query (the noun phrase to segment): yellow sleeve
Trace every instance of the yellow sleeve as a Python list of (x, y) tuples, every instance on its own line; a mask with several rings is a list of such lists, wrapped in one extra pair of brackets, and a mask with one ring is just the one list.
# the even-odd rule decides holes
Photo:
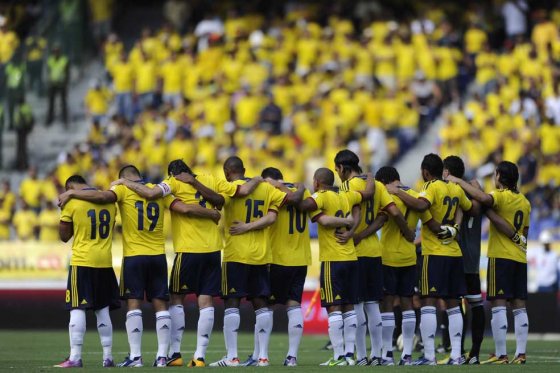
[(269, 195), (270, 202), (269, 206), (269, 210), (271, 210), (278, 211), (280, 207), (282, 207), (286, 198), (286, 193), (279, 190), (272, 186), (269, 187), (271, 187), (271, 191)]
[(423, 190), (419, 194), (419, 198), (422, 198), (426, 200), (432, 205), (435, 198), (435, 188), (433, 183), (429, 182), (425, 184), (424, 185)]
[(229, 197), (233, 197), (237, 193), (238, 185), (229, 182), (223, 179), (219, 178), (215, 178), (216, 186), (216, 192)]
[(358, 205), (361, 203), (363, 198), (361, 193), (354, 191), (348, 191), (347, 194), (350, 210), (353, 206)]
[(469, 211), (472, 207), (472, 201), (468, 199), (468, 198), (465, 193), (461, 188), (460, 191), (460, 197), (459, 204), (462, 210), (466, 212), (467, 211)]
[(380, 209), (384, 209), (394, 202), (391, 196), (384, 185), (381, 183), (377, 184), (376, 183), (376, 188), (380, 188), (380, 196), (379, 194), (380, 202)]
[(125, 197), (126, 192), (125, 190), (126, 186), (122, 185), (115, 185), (110, 188), (111, 191), (115, 193), (118, 202), (122, 201)]
[(422, 223), (423, 224), (424, 224), (430, 221), (433, 217), (430, 212), (429, 209), (421, 213), (420, 214), (420, 219)]
[(310, 197), (315, 201), (318, 210), (322, 210), (324, 205), (323, 196), (325, 196), (321, 193), (315, 193)]
[(60, 221), (70, 223), (74, 220), (72, 218), (74, 211), (72, 201), (69, 201), (63, 208), (61, 212)]
[(169, 194), (163, 198), (163, 203), (165, 207), (169, 209), (170, 208), (172, 204), (175, 200), (176, 199), (174, 195), (170, 194)]
[(492, 191), (489, 193), (493, 198), (493, 203), (492, 207), (495, 208), (499, 208), (501, 204), (501, 201), (502, 193), (496, 192), (498, 191)]

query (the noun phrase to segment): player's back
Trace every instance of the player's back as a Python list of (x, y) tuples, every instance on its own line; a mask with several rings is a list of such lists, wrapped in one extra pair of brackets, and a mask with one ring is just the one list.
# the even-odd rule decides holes
[(116, 207), (114, 203), (106, 204), (96, 204), (75, 199), (71, 199), (64, 207), (61, 214), (61, 221), (73, 224), (73, 237), (72, 254), (70, 264), (80, 266), (102, 268), (112, 267), (112, 236), (116, 213)]
[[(518, 192), (507, 189), (496, 190), (490, 193), (493, 197), (494, 203), (492, 208), (505, 220), (512, 225), (518, 234), (524, 234), (524, 229), (529, 227), (529, 221), (531, 209), (530, 203), (524, 195)], [(505, 235), (497, 230), (493, 223), (490, 226), (488, 248), (488, 257), (501, 258), (513, 260), (524, 263), (528, 262), (527, 261), (525, 252), (521, 250)]]

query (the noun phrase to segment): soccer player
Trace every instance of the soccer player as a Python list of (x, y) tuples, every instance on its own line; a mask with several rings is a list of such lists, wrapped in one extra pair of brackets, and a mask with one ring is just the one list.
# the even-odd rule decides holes
[[(74, 236), (66, 293), (66, 308), (70, 310), (69, 334), (70, 338), (70, 356), (64, 361), (54, 367), (67, 368), (82, 367), (82, 348), (86, 327), (86, 310), (94, 310), (97, 320), (97, 326), (103, 351), (103, 367), (110, 367), (114, 366), (112, 354), (112, 325), (109, 310), (121, 307), (118, 297), (118, 285), (112, 265), (112, 236), (115, 219), (116, 208), (113, 203), (98, 205), (83, 201), (72, 200), (62, 208), (59, 229), (60, 237), (63, 242), (67, 242)], [(92, 190), (81, 176), (73, 175), (66, 180), (65, 186), (66, 190)]]
[(424, 224), (422, 228), (422, 250), (423, 260), (420, 293), (422, 298), (421, 321), (420, 327), (424, 348), (424, 356), (413, 363), (417, 365), (436, 365), (435, 354), (435, 335), (437, 330), (436, 309), (437, 298), (445, 300), (449, 322), (449, 331), (452, 349), (448, 364), (453, 365), (463, 364), (464, 359), (461, 355), (461, 345), (463, 322), (460, 307), (460, 298), (465, 292), (465, 282), (463, 269), (462, 254), (458, 244), (454, 239), (457, 231), (455, 216), (460, 207), (465, 213), (471, 209), (472, 204), (461, 188), (442, 180), (443, 168), (443, 162), (437, 154), (429, 154), (424, 157), (421, 166), (421, 170), (425, 183), (422, 191), (417, 198), (412, 196), (402, 189), (392, 185), (387, 186), (388, 191), (400, 198), (409, 209), (421, 212), (429, 210), (434, 219), (445, 225), (445, 229), (452, 233), (448, 240), (444, 242)]
[[(357, 256), (353, 240), (344, 240), (337, 236), (340, 231), (336, 228), (325, 226), (320, 223), (318, 232), (319, 240), (321, 268), (321, 305), (326, 308), (328, 313), (329, 335), (333, 348), (333, 358), (322, 364), (327, 366), (350, 365), (355, 365), (353, 358), (356, 335), (357, 321), (354, 305), (358, 303), (359, 277)], [(300, 204), (301, 211), (313, 211), (312, 216), (314, 221), (318, 221), (318, 215), (323, 214), (339, 217), (345, 217), (352, 214), (354, 222), (348, 236), (352, 237), (354, 229), (358, 226), (360, 218), (360, 203), (372, 197), (374, 190), (374, 183), (372, 178), (368, 177), (365, 190), (360, 192), (352, 191), (345, 192), (335, 190), (334, 185), (334, 174), (330, 169), (320, 168), (315, 172), (313, 181), (315, 193)]]
[[(191, 169), (181, 160), (174, 160), (168, 166), (169, 178), (153, 188), (125, 179), (119, 181), (144, 198), (152, 200), (164, 197), (164, 205), (171, 209), (171, 217), (174, 249), (176, 254), (170, 280), (171, 304), (170, 310), (171, 318), (171, 341), (168, 362), (168, 366), (183, 366), (183, 361), (180, 350), (185, 323), (185, 317), (183, 305), (186, 294), (192, 293), (196, 294), (200, 311), (197, 330), (197, 348), (188, 365), (192, 367), (205, 367), (205, 355), (213, 327), (214, 317), (213, 297), (219, 295), (221, 276), (220, 259), (221, 237), (216, 223), (220, 214), (214, 211), (214, 207), (221, 208), (225, 199), (220, 193), (228, 196), (247, 195), (261, 180), (254, 179), (241, 188), (209, 175), (194, 175)], [(175, 209), (184, 205), (189, 206), (196, 205), (204, 213), (190, 216)]]
[[(141, 354), (141, 343), (143, 328), (141, 304), (144, 297), (153, 304), (156, 318), (156, 329), (158, 341), (158, 350), (154, 366), (165, 366), (170, 337), (171, 321), (167, 303), (169, 299), (167, 263), (165, 252), (165, 238), (163, 232), (163, 216), (164, 202), (162, 198), (151, 201), (146, 200), (124, 185), (113, 185), (109, 191), (69, 191), (60, 197), (61, 203), (69, 197), (97, 203), (118, 203), (123, 225), (123, 263), (120, 287), (120, 296), (127, 301), (128, 308), (126, 326), (130, 348), (130, 355), (118, 366), (127, 367), (138, 367), (143, 366)], [(196, 204), (186, 205), (178, 201), (171, 210), (181, 213), (202, 215), (209, 219), (219, 218), (219, 213), (212, 210), (207, 210)], [(144, 184), (139, 171), (134, 165), (127, 165), (120, 170), (118, 179), (126, 179), (132, 182)], [(145, 184), (146, 188), (153, 188), (154, 184)]]
[(506, 307), (508, 300), (512, 306), (515, 323), (516, 347), (515, 357), (511, 363), (518, 364), (526, 364), (526, 347), (529, 323), (526, 310), (527, 286), (527, 265), (526, 250), (521, 246), (515, 243), (521, 236), (526, 237), (528, 233), (531, 207), (529, 201), (517, 189), (519, 174), (516, 164), (502, 160), (497, 166), (494, 178), (497, 190), (488, 194), (455, 176), (449, 176), (448, 181), (456, 183), (481, 204), (492, 209), (515, 229), (515, 234), (510, 237), (499, 231), (495, 223), (491, 221), (488, 248), (488, 292), (487, 299), (491, 301), (492, 307), (492, 315), (491, 326), (496, 349), (494, 356), (484, 363), (495, 364), (505, 364), (509, 362), (506, 349), (506, 335), (508, 326)]
[[(382, 247), (376, 234), (372, 231), (367, 235), (362, 234), (366, 228), (372, 224), (381, 211), (386, 211), (392, 216), (406, 238), (411, 241), (414, 239), (414, 232), (409, 229), (400, 211), (395, 205), (392, 198), (382, 183), (377, 181), (375, 185), (375, 195), (371, 198), (361, 201), (361, 211), (359, 224), (354, 234), (356, 253), (358, 258), (359, 284), (359, 302), (355, 306), (358, 323), (356, 334), (356, 351), (357, 365), (382, 365), (382, 319), (379, 307), (379, 303), (383, 297)], [(359, 164), (359, 157), (350, 150), (342, 150), (336, 154), (334, 161), (336, 170), (342, 181), (341, 190), (346, 191), (361, 191), (365, 189), (366, 181)], [(369, 330), (371, 342), (371, 353), (369, 362), (366, 353), (366, 325)]]
[[(286, 202), (295, 203), (300, 200), (303, 193), (303, 188), (299, 187), (298, 192), (287, 194), (266, 183), (261, 183), (245, 198), (227, 198), (224, 208), (224, 216), (225, 242), (223, 255), (222, 274), (222, 296), (225, 300), (224, 335), (227, 356), (209, 366), (232, 367), (239, 366), (237, 343), (237, 335), (240, 322), (239, 307), (241, 298), (251, 299), (256, 316), (256, 328), (258, 332), (259, 353), (257, 366), (269, 366), (268, 346), (272, 325), (272, 314), (267, 306), (267, 300), (270, 295), (270, 287), (267, 264), (271, 261), (268, 255), (266, 231), (262, 229), (250, 231), (237, 235), (229, 231), (238, 222), (250, 223), (260, 218), (264, 218), (265, 227), (272, 224), (276, 221), (278, 211)], [(249, 180), (245, 178), (245, 170), (242, 160), (234, 156), (227, 159), (223, 166), (225, 177), (233, 186), (241, 186)]]

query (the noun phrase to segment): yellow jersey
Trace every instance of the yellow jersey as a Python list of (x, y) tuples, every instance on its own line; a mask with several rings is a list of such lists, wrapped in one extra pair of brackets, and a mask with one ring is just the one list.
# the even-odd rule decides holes
[[(375, 193), (373, 197), (367, 200), (362, 201), (360, 205), (361, 209), (360, 222), (356, 230), (358, 232), (365, 230), (375, 219), (380, 211), (386, 208), (394, 202), (391, 196), (388, 192), (384, 184), (375, 180)], [(382, 256), (382, 246), (376, 233), (362, 240), (355, 248), (357, 257), (378, 257)], [(366, 187), (366, 176), (362, 176), (354, 177), (342, 183), (341, 188), (342, 191), (363, 191)]]
[[(218, 226), (212, 220), (205, 218), (193, 217), (171, 211), (171, 218), (173, 245), (175, 252), (206, 253), (211, 252), (220, 251), (223, 245)], [(197, 204), (208, 209), (213, 209), (214, 207), (202, 197), (202, 196), (195, 188), (172, 177), (157, 185), (163, 190), (165, 198), (164, 202), (167, 207), (171, 207), (176, 198), (186, 204)], [(237, 185), (211, 175), (197, 175), (196, 178), (199, 182), (215, 192), (221, 194), (225, 197), (233, 197), (237, 191)]]
[[(282, 192), (271, 185), (267, 183), (260, 183), (252, 193), (245, 197), (241, 198), (226, 198), (224, 210), (224, 225), (225, 241), (223, 257), (223, 262), (236, 262), (254, 265), (259, 265), (268, 264), (270, 259), (269, 252), (267, 248), (267, 230), (258, 230), (252, 231), (239, 235), (230, 236), (229, 229), (235, 221), (249, 223), (262, 217), (270, 211), (274, 211), (278, 212), (282, 206), (286, 197), (286, 193)], [(240, 179), (231, 183), (235, 185), (242, 185), (250, 179)]]
[[(448, 183), (439, 179), (435, 179), (425, 183), (419, 197), (428, 201), (430, 205), (429, 211), (435, 220), (444, 224), (453, 225), (458, 206), (465, 212), (470, 210), (472, 206), (472, 202), (467, 197), (464, 191), (456, 184)], [(448, 244), (443, 244), (433, 232), (424, 224), (421, 229), (422, 241), (422, 255), (434, 255), (458, 257), (463, 255), (456, 240)], [(428, 220), (423, 219), (425, 224)]]
[(71, 199), (62, 209), (60, 221), (73, 224), (73, 239), (71, 260), (70, 265), (98, 268), (108, 268), (112, 267), (112, 238), (116, 212), (116, 207), (113, 203), (101, 205), (75, 199)]
[[(142, 255), (159, 255), (165, 253), (165, 249), (163, 229), (163, 199), (148, 201), (123, 185), (116, 185), (110, 189), (116, 196), (122, 222), (123, 246), (123, 256), (126, 257)], [(154, 184), (146, 184), (147, 187), (153, 188)]]
[[(531, 209), (530, 203), (523, 194), (507, 189), (501, 189), (490, 192), (493, 198), (493, 204), (492, 208), (505, 220), (512, 225), (517, 233), (523, 234), (525, 228), (529, 228), (529, 221)], [(490, 224), (488, 247), (488, 258), (500, 258), (512, 260), (523, 263), (527, 263), (526, 254), (513, 243), (509, 237), (498, 231), (494, 224)]]
[[(412, 243), (408, 241), (403, 237), (399, 227), (391, 217), (382, 227), (381, 234), (382, 258), (383, 265), (395, 267), (402, 267), (416, 265), (416, 246)], [(429, 210), (422, 213), (407, 208), (400, 198), (393, 196), (394, 203), (403, 215), (409, 228), (414, 231), (421, 215), (423, 221), (428, 221), (432, 218)], [(401, 186), (400, 188), (408, 194), (417, 199), (419, 193), (407, 187)]]
[(41, 187), (42, 183), (40, 180), (28, 178), (21, 181), (19, 193), (24, 202), (31, 208), (36, 208), (40, 207)]
[[(359, 205), (362, 201), (362, 195), (354, 191), (343, 192), (345, 191), (336, 192), (331, 190), (322, 190), (313, 194), (312, 197), (317, 206), (317, 211), (312, 213), (313, 222), (322, 214), (343, 218), (351, 214), (352, 206)], [(319, 224), (318, 228), (319, 248), (319, 259), (321, 262), (328, 261), (350, 261), (357, 260), (356, 250), (352, 239), (345, 244), (338, 243), (335, 234), (338, 229), (325, 227)]]
[(13, 224), (15, 228), (18, 239), (25, 240), (34, 239), (34, 231), (37, 224), (37, 214), (32, 210), (27, 209), (25, 210), (20, 210), (16, 211), (13, 217)]
[[(281, 208), (278, 212), (277, 220), (269, 229), (269, 238), (273, 264), (288, 266), (306, 266), (311, 264), (311, 257), (309, 228), (307, 223), (308, 217), (306, 212), (300, 211), (290, 204)], [(288, 183), (284, 183), (291, 191), (296, 191), (295, 185)], [(311, 196), (309, 191), (305, 189), (303, 197), (305, 199)]]
[(38, 224), (40, 228), (39, 238), (41, 242), (59, 242), (59, 212), (55, 209), (45, 209), (41, 211), (38, 217)]

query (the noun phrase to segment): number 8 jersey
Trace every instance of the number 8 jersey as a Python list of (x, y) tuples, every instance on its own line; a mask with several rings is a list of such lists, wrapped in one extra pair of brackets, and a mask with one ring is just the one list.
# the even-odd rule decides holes
[(116, 210), (115, 203), (100, 205), (75, 199), (71, 199), (62, 209), (60, 221), (73, 224), (73, 239), (71, 260), (69, 265), (98, 268), (112, 268), (112, 234), (115, 221)]

